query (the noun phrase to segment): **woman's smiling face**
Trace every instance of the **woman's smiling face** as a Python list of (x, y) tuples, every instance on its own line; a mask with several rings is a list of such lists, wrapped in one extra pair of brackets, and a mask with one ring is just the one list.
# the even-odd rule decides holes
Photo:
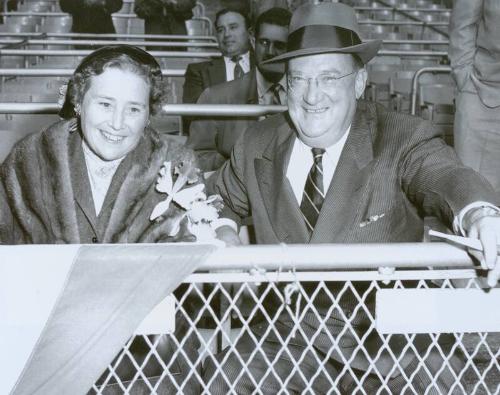
[(93, 152), (102, 159), (108, 161), (115, 160), (123, 157), (133, 150), (139, 143), (149, 119), (149, 100), (150, 86), (144, 78), (130, 71), (110, 67), (99, 75), (90, 78), (89, 87), (83, 98), (80, 114), (82, 131), (86, 142)]

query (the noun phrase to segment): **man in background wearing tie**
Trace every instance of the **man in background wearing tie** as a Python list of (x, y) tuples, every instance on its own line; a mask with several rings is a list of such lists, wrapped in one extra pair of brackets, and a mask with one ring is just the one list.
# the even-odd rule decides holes
[(253, 67), (253, 63), (250, 40), (251, 35), (250, 30), (251, 26), (248, 16), (240, 13), (241, 11), (226, 8), (217, 12), (215, 19), (216, 36), (222, 56), (207, 61), (189, 64), (186, 70), (183, 91), (183, 103), (196, 103), (199, 97), (204, 90), (209, 87), (217, 84), (239, 78), (249, 71)]
[[(255, 28), (255, 56), (257, 67), (239, 79), (210, 87), (203, 92), (198, 101), (199, 104), (255, 104), (274, 105), (286, 104), (286, 83), (283, 64), (264, 65), (263, 62), (286, 51), (286, 42), (291, 14), (287, 9), (276, 7), (266, 10), (258, 16)], [(193, 148), (198, 155), (200, 168), (205, 171), (217, 170), (228, 157), (234, 144), (248, 126), (259, 119), (255, 117), (216, 117), (198, 118), (191, 124), (188, 145)]]
[[(447, 146), (430, 123), (416, 117), (388, 111), (374, 103), (360, 100), (367, 82), (366, 63), (376, 55), (381, 44), (380, 40), (361, 42), (354, 9), (344, 4), (325, 2), (301, 6), (294, 12), (290, 24), (286, 51), (269, 62), (286, 62), (288, 112), (270, 117), (249, 127), (235, 145), (230, 158), (209, 180), (212, 191), (221, 195), (224, 201), (223, 217), (242, 218), (252, 216), (258, 244), (299, 243), (367, 243), (418, 242), (424, 238), (423, 216), (437, 216), (455, 231), (481, 240), (488, 269), (488, 284), (494, 287), (500, 274), (500, 263), (497, 259), (497, 242), (500, 238), (500, 212), (492, 186), (479, 174), (460, 163), (451, 147)], [(443, 364), (451, 365), (457, 372), (464, 367), (458, 351), (448, 354), (445, 361), (439, 351), (428, 346), (426, 335), (415, 335), (410, 348), (395, 335), (387, 346), (378, 332), (372, 330), (366, 310), (374, 317), (375, 293), (367, 294), (361, 309), (354, 296), (343, 292), (339, 281), (327, 284), (330, 295), (318, 289), (318, 283), (302, 284), (314, 307), (304, 305), (295, 313), (284, 307), (285, 296), (266, 298), (266, 311), (271, 317), (250, 327), (253, 337), (247, 332), (235, 345), (216, 356), (221, 368), (216, 370), (212, 357), (207, 357), (204, 374), (212, 394), (227, 394), (231, 388), (239, 394), (264, 393), (330, 393), (334, 381), (338, 393), (406, 393), (405, 388), (415, 393), (447, 394), (457, 382), (455, 377)], [(361, 282), (354, 287), (359, 295), (365, 295), (367, 285)], [(367, 351), (378, 358), (373, 362), (366, 357)], [(453, 338), (442, 340), (453, 344)]]

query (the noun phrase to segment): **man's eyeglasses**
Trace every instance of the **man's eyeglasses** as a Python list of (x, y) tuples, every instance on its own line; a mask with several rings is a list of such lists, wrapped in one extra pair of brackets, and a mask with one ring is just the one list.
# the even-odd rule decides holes
[(326, 92), (331, 91), (336, 85), (338, 81), (346, 77), (356, 73), (356, 70), (344, 75), (338, 75), (330, 73), (321, 74), (316, 77), (305, 77), (298, 75), (288, 75), (287, 79), (288, 83), (288, 87), (295, 92), (302, 92), (306, 90), (312, 80), (315, 80), (317, 84), (320, 89)]

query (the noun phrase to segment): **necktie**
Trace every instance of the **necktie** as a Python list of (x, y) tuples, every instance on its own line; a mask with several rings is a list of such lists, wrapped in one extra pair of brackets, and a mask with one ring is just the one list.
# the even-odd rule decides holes
[(243, 69), (240, 63), (241, 57), (242, 56), (236, 56), (231, 59), (235, 64), (234, 71), (234, 79), (238, 79), (242, 77), (244, 73)]
[(281, 86), (279, 83), (276, 83), (271, 86), (270, 90), (272, 93), (272, 103), (270, 104), (277, 105), (281, 105), (281, 100), (280, 96)]
[(323, 173), (322, 158), (325, 150), (321, 148), (312, 148), (313, 158), (314, 162), (308, 175), (305, 186), (300, 207), (303, 216), (310, 234), (312, 234), (318, 218), (325, 196), (323, 184)]

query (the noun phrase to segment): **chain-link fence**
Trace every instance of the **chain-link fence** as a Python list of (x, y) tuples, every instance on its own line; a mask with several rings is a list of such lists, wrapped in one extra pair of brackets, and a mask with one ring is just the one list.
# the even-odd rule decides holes
[(427, 289), (480, 288), (474, 270), (409, 270), (384, 273), (379, 270), (301, 272), (280, 270), (263, 272), (256, 269), (248, 273), (196, 273), (176, 291), (176, 329), (173, 335), (137, 336), (131, 339), (94, 386), (90, 393), (159, 393), (207, 393), (334, 393), (385, 394), (389, 393), (430, 394), (500, 394), (500, 333), (476, 333), (380, 334), (376, 328), (375, 305), (376, 292), (382, 289)]

